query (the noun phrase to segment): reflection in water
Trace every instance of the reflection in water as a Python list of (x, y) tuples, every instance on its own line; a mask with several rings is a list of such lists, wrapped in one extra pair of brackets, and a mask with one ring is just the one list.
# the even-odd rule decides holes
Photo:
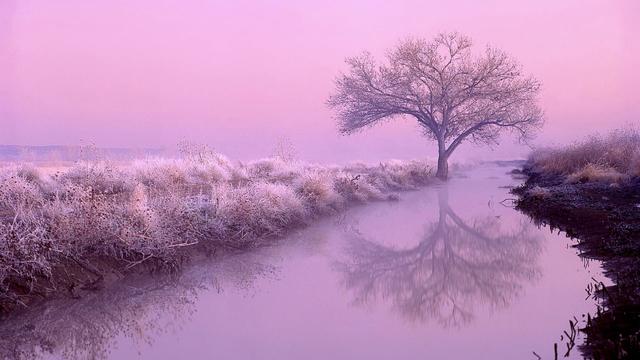
[(54, 353), (56, 358), (73, 359), (106, 359), (118, 336), (130, 338), (135, 344), (150, 343), (161, 332), (174, 330), (190, 318), (195, 309), (194, 305), (200, 293), (206, 289), (222, 291), (225, 286), (249, 289), (258, 278), (275, 275), (276, 267), (256, 258), (259, 254), (246, 254), (224, 259), (218, 259), (194, 266), (181, 275), (145, 277), (136, 279), (126, 278), (124, 283), (117, 284), (102, 291), (90, 294), (80, 299), (68, 299), (49, 302), (0, 323), (0, 359), (31, 359)]
[(477, 305), (485, 304), (492, 308), (508, 305), (519, 292), (524, 282), (531, 282), (539, 276), (536, 261), (541, 251), (541, 239), (530, 223), (520, 221), (514, 229), (503, 229), (499, 216), (488, 216), (467, 221), (458, 216), (449, 204), (447, 186), (438, 190), (439, 219), (425, 227), (425, 235), (418, 245), (408, 249), (397, 249), (381, 245), (365, 238), (356, 229), (352, 229), (347, 251), (350, 260), (337, 264), (344, 276), (344, 285), (354, 293), (355, 303), (360, 304), (370, 303), (379, 300), (387, 300), (404, 317), (411, 321), (423, 321), (434, 320), (444, 326), (458, 326), (472, 321)]

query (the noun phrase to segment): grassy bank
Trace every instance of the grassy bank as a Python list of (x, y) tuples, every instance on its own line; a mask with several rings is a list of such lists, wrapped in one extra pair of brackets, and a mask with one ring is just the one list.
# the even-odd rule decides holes
[[(586, 140), (563, 147), (537, 150), (532, 153), (524, 167), (523, 172), (527, 177), (525, 184), (513, 191), (519, 196), (519, 206), (539, 218), (548, 218), (549, 225), (567, 230), (570, 236), (582, 238), (594, 233), (602, 234), (597, 245), (593, 244), (589, 247), (598, 251), (621, 255), (640, 249), (640, 242), (636, 241), (640, 233), (640, 133), (634, 130), (616, 130), (605, 136), (592, 136)], [(580, 228), (575, 230), (570, 225), (565, 229), (560, 225), (574, 223)]]
[(625, 129), (621, 130), (615, 130), (606, 135), (594, 135), (582, 141), (563, 147), (539, 149), (533, 152), (529, 159), (528, 168), (530, 172), (541, 174), (551, 177), (556, 176), (560, 177), (567, 183), (599, 182), (604, 183), (621, 183), (640, 176), (640, 133), (634, 129)]
[(634, 359), (640, 357), (640, 163), (640, 135), (634, 130), (618, 130), (605, 136), (593, 137), (581, 142), (561, 148), (539, 150), (533, 153), (523, 170), (527, 177), (525, 184), (513, 191), (518, 195), (517, 208), (533, 218), (537, 223), (566, 233), (577, 241), (576, 245), (582, 257), (600, 260), (607, 276), (615, 284), (607, 287), (598, 282), (585, 290), (599, 302), (598, 312), (589, 316), (581, 330), (587, 335), (585, 343), (579, 347), (585, 357), (591, 359)]
[(427, 184), (432, 179), (430, 166), (424, 162), (416, 161), (382, 163), (376, 166), (356, 165), (340, 167), (326, 167), (270, 158), (245, 164), (231, 162), (223, 156), (212, 152), (202, 152), (177, 159), (156, 158), (119, 166), (107, 161), (81, 162), (64, 171), (45, 175), (37, 168), (27, 165), (9, 166), (0, 169), (0, 306), (4, 311), (59, 292), (75, 294), (80, 290), (98, 287), (105, 277), (151, 264), (170, 268), (178, 266), (190, 251), (245, 248), (256, 244), (263, 239), (276, 237), (293, 228), (303, 226), (319, 216), (335, 213), (353, 204), (396, 199), (395, 191), (410, 190)]

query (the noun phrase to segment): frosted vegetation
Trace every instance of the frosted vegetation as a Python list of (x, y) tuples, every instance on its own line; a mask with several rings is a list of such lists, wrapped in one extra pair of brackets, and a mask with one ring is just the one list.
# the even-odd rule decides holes
[(55, 278), (72, 264), (77, 269), (101, 277), (109, 269), (127, 270), (144, 262), (176, 266), (185, 250), (205, 247), (236, 249), (256, 245), (260, 240), (277, 236), (293, 228), (303, 226), (319, 216), (335, 213), (353, 204), (396, 199), (395, 191), (411, 190), (427, 184), (432, 179), (430, 166), (424, 161), (392, 161), (372, 166), (362, 164), (328, 167), (297, 162), (278, 156), (249, 163), (233, 163), (223, 156), (207, 150), (187, 152), (182, 158), (152, 158), (119, 165), (106, 160), (84, 161), (55, 174), (46, 174), (36, 167), (25, 165), (6, 166), (0, 170), (0, 305), (29, 302), (35, 295), (45, 295), (60, 288)]
[(595, 135), (585, 140), (564, 147), (549, 149), (541, 149), (533, 152), (529, 159), (534, 171), (564, 176), (567, 183), (590, 182), (598, 182), (618, 184), (640, 176), (640, 133), (635, 129), (614, 130), (605, 136)]

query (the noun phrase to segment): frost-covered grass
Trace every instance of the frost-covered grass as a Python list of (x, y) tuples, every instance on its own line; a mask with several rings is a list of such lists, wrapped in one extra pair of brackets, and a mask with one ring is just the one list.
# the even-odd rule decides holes
[(219, 154), (208, 153), (180, 158), (155, 158), (117, 165), (108, 161), (80, 162), (63, 171), (51, 175), (29, 165), (14, 165), (0, 168), (0, 299), (19, 303), (25, 294), (29, 294), (43, 281), (50, 281), (71, 262), (95, 274), (102, 272), (98, 265), (106, 262), (123, 270), (151, 259), (165, 263), (174, 263), (179, 249), (207, 245), (237, 248), (253, 245), (257, 240), (280, 235), (293, 228), (305, 225), (317, 217), (338, 212), (352, 204), (396, 198), (392, 192), (418, 188), (432, 181), (431, 168), (427, 163), (419, 161), (391, 161), (374, 166), (358, 165), (339, 167), (327, 167), (271, 158), (244, 164), (232, 162)]
[(529, 160), (536, 171), (564, 176), (567, 182), (573, 183), (580, 182), (594, 182), (617, 183), (622, 182), (631, 178), (640, 176), (640, 132), (632, 129), (615, 130), (604, 136), (592, 136), (585, 140), (563, 147), (547, 149), (540, 149), (533, 152)]

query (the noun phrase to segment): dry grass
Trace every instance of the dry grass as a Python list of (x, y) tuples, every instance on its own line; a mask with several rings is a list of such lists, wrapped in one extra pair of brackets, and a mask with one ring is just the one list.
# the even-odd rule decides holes
[(161, 158), (136, 161), (126, 166), (103, 161), (81, 162), (64, 171), (53, 174), (41, 173), (38, 168), (25, 165), (0, 167), (0, 299), (21, 302), (21, 294), (29, 294), (40, 280), (51, 278), (54, 271), (66, 262), (73, 261), (91, 269), (85, 260), (94, 258), (109, 259), (123, 268), (132, 267), (150, 259), (172, 262), (178, 249), (204, 243), (237, 247), (250, 245), (257, 239), (279, 235), (292, 228), (303, 225), (320, 216), (337, 212), (350, 204), (388, 199), (390, 192), (414, 189), (431, 181), (431, 167), (420, 161), (384, 163), (376, 166), (325, 167), (271, 158), (245, 164), (232, 162), (218, 154), (207, 152), (176, 159)]
[(585, 140), (565, 147), (549, 149), (541, 149), (534, 151), (530, 158), (530, 162), (537, 171), (565, 176), (568, 182), (595, 182), (618, 183), (640, 175), (640, 133), (635, 129), (614, 130), (605, 136), (592, 136)]
[(628, 180), (629, 176), (620, 172), (614, 168), (595, 164), (588, 164), (582, 168), (572, 173), (567, 176), (567, 182), (572, 183), (588, 182), (619, 183)]

